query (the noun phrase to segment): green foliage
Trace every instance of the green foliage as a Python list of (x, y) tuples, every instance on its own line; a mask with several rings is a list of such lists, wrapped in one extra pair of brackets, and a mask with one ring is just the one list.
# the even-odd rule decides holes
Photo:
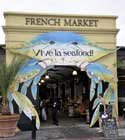
[(5, 100), (7, 100), (7, 94), (9, 86), (11, 85), (17, 73), (24, 62), (24, 59), (20, 58), (22, 59), (16, 59), (18, 58), (14, 57), (11, 64), (7, 65), (4, 61), (4, 63), (0, 65), (0, 91)]
[(123, 61), (119, 59), (117, 61), (117, 68), (125, 69), (125, 63), (123, 63)]

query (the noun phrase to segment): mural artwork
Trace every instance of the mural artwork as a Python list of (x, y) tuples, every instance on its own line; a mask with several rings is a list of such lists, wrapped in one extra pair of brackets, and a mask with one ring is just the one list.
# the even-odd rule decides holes
[[(13, 94), (8, 94), (9, 102), (10, 100), (9, 104), (11, 108), (11, 112), (13, 113), (13, 109), (12, 100), (13, 100), (13, 98), (18, 105), (20, 110), (20, 114), (23, 111), (30, 120), (32, 116), (36, 116), (36, 126), (38, 130), (40, 126), (40, 123), (39, 118), (37, 112), (32, 104), (32, 102), (28, 99), (26, 95), (27, 93), (27, 89), (31, 84), (31, 93), (35, 101), (37, 94), (37, 86), (39, 82), (41, 77), (47, 70), (48, 69), (54, 65), (74, 65), (85, 71), (90, 79), (91, 79), (90, 92), (90, 100), (91, 102), (95, 94), (100, 95), (103, 91), (102, 82), (108, 82), (108, 87), (103, 94), (107, 104), (110, 102), (114, 102), (115, 100), (116, 79), (113, 77), (115, 77), (112, 72), (113, 71), (108, 70), (104, 65), (97, 62), (99, 59), (112, 53), (116, 51), (117, 50), (111, 49), (106, 49), (92, 44), (84, 37), (72, 32), (61, 31), (58, 31), (54, 32), (44, 33), (40, 35), (39, 35), (30, 41), (29, 42), (25, 42), (20, 48), (10, 48), (7, 50), (13, 53), (20, 54), (24, 56), (28, 56), (28, 59), (26, 63), (21, 68), (12, 84), (11, 88), (10, 89), (10, 93), (15, 93)], [(93, 110), (95, 110), (92, 118), (90, 126), (93, 126), (98, 119), (99, 117), (99, 111), (100, 101), (98, 97), (98, 95), (94, 102), (93, 106)], [(19, 84), (22, 83), (21, 93), (18, 92)], [(96, 86), (97, 84), (97, 93), (95, 92)]]

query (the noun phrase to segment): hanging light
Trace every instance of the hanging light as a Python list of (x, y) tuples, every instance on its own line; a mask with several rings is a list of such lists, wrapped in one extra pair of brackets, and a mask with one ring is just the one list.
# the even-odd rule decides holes
[(73, 76), (76, 76), (77, 75), (77, 71), (75, 69), (72, 73)]
[(40, 81), (38, 84), (39, 85), (41, 85)]
[(49, 80), (48, 79), (50, 78), (48, 74), (45, 76), (45, 79)]
[(46, 82), (42, 79), (41, 82), (42, 83)]

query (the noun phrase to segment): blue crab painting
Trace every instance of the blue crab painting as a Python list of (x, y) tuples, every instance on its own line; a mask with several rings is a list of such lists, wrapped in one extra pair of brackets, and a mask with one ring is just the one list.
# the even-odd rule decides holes
[[(19, 71), (12, 84), (10, 88), (9, 92), (14, 94), (8, 94), (10, 109), (11, 107), (11, 111), (13, 114), (13, 108), (12, 101), (15, 100), (15, 101), (19, 107), (20, 112), (22, 112), (23, 111), (30, 120), (32, 116), (36, 116), (36, 126), (38, 130), (40, 126), (40, 124), (39, 117), (32, 103), (28, 97), (26, 96), (27, 90), (27, 89), (31, 84), (31, 93), (35, 101), (37, 94), (37, 87), (39, 82), (42, 75), (44, 75), (47, 70), (48, 69), (54, 65), (75, 65), (81, 69), (84, 69), (91, 80), (90, 91), (90, 100), (91, 102), (95, 94), (99, 95), (99, 94), (103, 92), (103, 86), (102, 82), (108, 82), (108, 87), (105, 91), (104, 93), (104, 97), (106, 100), (107, 104), (112, 101), (114, 102), (115, 100), (116, 79), (114, 77), (113, 72), (109, 70), (102, 64), (96, 61), (116, 51), (115, 49), (110, 49), (102, 48), (96, 45), (92, 44), (84, 37), (72, 32), (60, 31), (56, 31), (54, 32), (44, 33), (39, 35), (28, 42), (26, 42), (19, 48), (8, 48), (8, 51), (25, 56), (29, 58)], [(90, 126), (93, 126), (98, 119), (99, 115), (99, 108), (100, 104), (99, 103), (100, 101), (98, 97), (94, 100), (93, 106), (93, 110), (95, 110), (91, 121)], [(23, 83), (22, 87), (21, 88), (21, 92), (20, 94), (18, 90), (19, 86), (19, 83)], [(97, 94), (96, 91), (96, 84), (97, 86)]]

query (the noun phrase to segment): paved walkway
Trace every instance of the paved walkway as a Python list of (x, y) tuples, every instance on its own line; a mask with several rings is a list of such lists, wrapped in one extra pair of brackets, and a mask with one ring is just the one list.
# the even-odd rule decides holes
[[(99, 133), (98, 132), (98, 128), (89, 128), (89, 125), (84, 122), (84, 124), (80, 119), (72, 118), (71, 119), (65, 120), (61, 120), (59, 126), (52, 125), (51, 122), (52, 121), (45, 123), (47, 122), (43, 122), (41, 127), (40, 130), (37, 131), (36, 136), (36, 140), (105, 140), (105, 138)], [(7, 138), (0, 138), (0, 140), (32, 140), (31, 133), (31, 131), (26, 131), (24, 132), (18, 132), (15, 137)], [(125, 121), (121, 120), (121, 125), (119, 131), (119, 140), (125, 140)], [(114, 138), (112, 139), (114, 140)], [(116, 139), (118, 140), (118, 138)]]

